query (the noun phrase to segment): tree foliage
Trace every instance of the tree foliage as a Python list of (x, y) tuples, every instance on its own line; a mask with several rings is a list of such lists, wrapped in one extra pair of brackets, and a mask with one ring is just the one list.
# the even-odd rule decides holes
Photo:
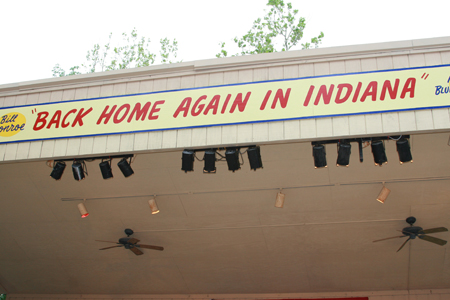
[[(297, 16), (298, 10), (293, 8), (290, 2), (285, 4), (284, 0), (268, 0), (267, 5), (270, 9), (263, 18), (259, 18), (253, 22), (253, 26), (246, 34), (239, 38), (235, 36), (234, 40), (241, 52), (235, 55), (240, 55), (266, 53), (281, 51), (287, 51), (298, 44), (303, 37), (303, 32), (306, 25), (305, 18)], [(308, 49), (313, 47), (317, 48), (324, 36), (323, 31), (316, 37), (312, 37), (311, 42), (301, 43), (302, 49)], [(220, 43), (221, 50), (215, 57), (225, 57), (229, 54), (225, 49), (225, 43)]]
[[(56, 63), (52, 71), (54, 77), (60, 77), (70, 75), (75, 75), (85, 73), (90, 73), (131, 68), (148, 66), (154, 64), (158, 56), (150, 50), (150, 38), (139, 37), (136, 28), (130, 34), (124, 33), (122, 35), (123, 44), (115, 47), (111, 47), (112, 33), (109, 36), (108, 42), (103, 47), (96, 43), (93, 48), (86, 53), (86, 62), (69, 68), (69, 72), (67, 72)], [(161, 63), (172, 63), (172, 59), (177, 59), (178, 44), (175, 38), (172, 42), (169, 38), (160, 39), (160, 49), (159, 53)]]

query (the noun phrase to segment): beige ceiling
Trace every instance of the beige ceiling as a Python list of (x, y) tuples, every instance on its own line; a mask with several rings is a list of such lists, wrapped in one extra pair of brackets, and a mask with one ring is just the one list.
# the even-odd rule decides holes
[[(229, 172), (225, 162), (217, 162), (217, 175), (202, 174), (202, 162), (195, 161), (195, 171), (187, 174), (181, 171), (181, 151), (139, 154), (132, 165), (135, 175), (125, 179), (114, 164), (115, 179), (102, 180), (97, 161), (87, 163), (89, 176), (80, 183), (73, 179), (69, 163), (61, 182), (49, 178), (51, 170), (43, 161), (22, 163), (0, 164), (0, 291), (9, 293), (138, 294), (267, 293), (390, 290), (450, 288), (450, 269), (449, 246), (440, 246), (420, 240), (412, 240), (401, 252), (395, 253), (404, 239), (394, 239), (376, 243), (371, 241), (401, 234), (397, 231), (407, 226), (405, 219), (411, 215), (417, 218), (417, 225), (427, 228), (443, 226), (450, 228), (450, 160), (449, 133), (414, 135), (412, 141), (414, 163), (399, 165), (394, 140), (386, 143), (389, 164), (375, 168), (369, 147), (364, 149), (365, 161), (359, 164), (356, 144), (354, 144), (350, 167), (335, 167), (336, 145), (327, 145), (328, 168), (314, 170), (310, 143), (260, 145), (264, 169), (250, 172), (247, 157), (241, 171)], [(94, 241), (98, 239), (115, 241), (124, 236), (124, 228), (131, 228), (141, 243), (164, 246), (164, 252), (143, 249), (144, 255), (136, 256), (130, 251), (120, 248), (101, 251), (97, 249), (110, 245)], [(61, 201), (62, 198), (87, 198), (86, 206), (91, 215), (81, 220), (77, 207), (78, 201)], [(375, 201), (384, 180), (391, 193), (385, 205)], [(149, 196), (156, 193), (160, 214), (152, 215), (147, 203)], [(284, 208), (273, 207), (278, 187), (287, 195)], [(449, 232), (432, 234), (446, 240), (450, 240)]]

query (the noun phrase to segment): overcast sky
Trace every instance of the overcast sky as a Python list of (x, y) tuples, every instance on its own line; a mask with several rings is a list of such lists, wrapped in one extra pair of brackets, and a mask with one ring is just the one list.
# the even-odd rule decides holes
[[(96, 43), (106, 44), (110, 32), (117, 37), (136, 28), (139, 34), (151, 39), (157, 49), (159, 40), (165, 37), (177, 39), (179, 45), (178, 58), (184, 61), (189, 61), (213, 58), (220, 51), (219, 42), (226, 42), (232, 48), (232, 39), (236, 36), (241, 36), (247, 32), (255, 19), (264, 15), (267, 0), (228, 0), (224, 1), (208, 0), (121, 1), (109, 0), (48, 1), (44, 0), (21, 1), (0, 0), (0, 29), (1, 45), (0, 84), (50, 78), (53, 66), (58, 63), (65, 69), (84, 62), (86, 53)], [(328, 47), (449, 36), (450, 42), (450, 1), (414, 1), (392, 0), (364, 1), (336, 0), (332, 1), (310, 0), (291, 0), (292, 5), (300, 11), (299, 15), (307, 19), (304, 42), (323, 31), (325, 35), (321, 47)]]

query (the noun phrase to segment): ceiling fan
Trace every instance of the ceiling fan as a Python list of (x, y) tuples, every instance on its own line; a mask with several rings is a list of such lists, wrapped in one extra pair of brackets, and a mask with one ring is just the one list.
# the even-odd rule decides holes
[(400, 230), (403, 234), (402, 236), (391, 237), (373, 241), (373, 242), (377, 242), (385, 240), (397, 238), (408, 237), (408, 238), (400, 247), (397, 252), (401, 250), (409, 240), (414, 239), (417, 237), (421, 239), (438, 245), (443, 246), (447, 243), (447, 241), (434, 237), (426, 235), (432, 233), (445, 232), (449, 230), (444, 227), (440, 227), (428, 229), (424, 229), (418, 226), (412, 226), (416, 222), (416, 218), (411, 216), (406, 219), (406, 221), (411, 227), (406, 227)]
[(136, 255), (142, 255), (143, 253), (139, 248), (143, 248), (156, 250), (160, 250), (161, 251), (165, 249), (163, 247), (150, 245), (138, 244), (139, 240), (135, 238), (130, 238), (130, 236), (134, 233), (133, 230), (129, 229), (125, 229), (125, 233), (127, 237), (120, 238), (118, 242), (107, 241), (99, 240), (95, 240), (97, 241), (117, 244), (118, 245), (102, 248), (98, 250), (103, 250), (120, 247), (125, 247), (125, 249), (129, 249), (130, 250)]

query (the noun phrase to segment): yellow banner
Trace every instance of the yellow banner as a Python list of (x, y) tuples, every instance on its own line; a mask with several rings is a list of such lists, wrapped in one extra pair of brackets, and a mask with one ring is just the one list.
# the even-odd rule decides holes
[(450, 79), (450, 65), (396, 70), (324, 76), (239, 84), (120, 96), (1, 108), (0, 113), (0, 143), (124, 133), (248, 123), (370, 113), (444, 107), (450, 107), (449, 83)]

